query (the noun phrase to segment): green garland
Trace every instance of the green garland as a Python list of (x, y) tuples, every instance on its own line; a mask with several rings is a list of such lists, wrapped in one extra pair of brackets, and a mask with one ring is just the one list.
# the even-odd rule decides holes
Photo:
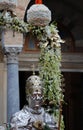
[(60, 130), (64, 130), (64, 126), (63, 115), (60, 115), (61, 108), (59, 107), (63, 104), (59, 104), (64, 101), (64, 96), (61, 88), (62, 76), (60, 68), (61, 66), (61, 44), (59, 44), (65, 42), (62, 40), (61, 39), (58, 33), (57, 27), (56, 24), (52, 23), (49, 25), (44, 27), (40, 27), (31, 25), (29, 25), (30, 31), (34, 36), (36, 36), (39, 41), (39, 46), (41, 50), (39, 60), (39, 74), (42, 80), (43, 84), (44, 96), (44, 107), (46, 107), (45, 105), (50, 106), (50, 108), (46, 110), (51, 114), (51, 113), (54, 114), (58, 124), (59, 120), (60, 116), (61, 116), (60, 126)]
[[(64, 96), (62, 92), (61, 85), (61, 77), (62, 77), (60, 68), (61, 66), (61, 44), (59, 43), (63, 42), (60, 37), (58, 33), (57, 27), (56, 24), (52, 23), (51, 24), (44, 27), (35, 26), (18, 19), (17, 17), (10, 17), (12, 16), (5, 17), (1, 12), (0, 17), (0, 26), (4, 26), (4, 27), (12, 29), (13, 31), (17, 31), (23, 33), (32, 33), (32, 35), (36, 36), (36, 37), (39, 41), (39, 46), (41, 50), (40, 54), (39, 63), (39, 74), (41, 78), (43, 83), (44, 93), (44, 101), (49, 101), (48, 106), (53, 105), (52, 107), (53, 109), (51, 110), (55, 115), (57, 122), (59, 122), (60, 110), (60, 102), (63, 101)], [(64, 126), (63, 117), (61, 114), (61, 117), (60, 130), (64, 130)]]
[(59, 121), (59, 117), (61, 116), (60, 126), (60, 130), (64, 130), (64, 126), (63, 115), (60, 115), (60, 110), (63, 109), (59, 107), (63, 104), (59, 104), (62, 102), (63, 102), (64, 95), (63, 95), (61, 87), (62, 76), (60, 68), (61, 66), (61, 46), (60, 42), (63, 42), (60, 37), (58, 33), (58, 31), (56, 25), (52, 24), (49, 24), (51, 25), (45, 27), (44, 34), (42, 34), (42, 40), (41, 40), (39, 45), (40, 45), (41, 50), (39, 62), (39, 70), (40, 76), (42, 80), (44, 89), (44, 105), (47, 104), (47, 106), (50, 106), (50, 110), (49, 108), (48, 111), (49, 113), (53, 113), (54, 114), (57, 121), (58, 123)]
[(5, 29), (8, 28), (14, 31), (16, 31), (22, 33), (27, 33), (28, 31), (28, 24), (26, 23), (22, 20), (17, 17), (18, 16), (13, 17), (9, 15), (7, 16), (3, 14), (5, 13), (0, 13), (0, 25), (1, 27), (5, 27)]

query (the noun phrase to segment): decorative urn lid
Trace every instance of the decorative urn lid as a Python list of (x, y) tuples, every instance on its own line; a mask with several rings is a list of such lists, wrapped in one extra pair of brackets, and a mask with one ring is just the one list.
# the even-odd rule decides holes
[(42, 5), (42, 0), (37, 0), (34, 2), (36, 3), (32, 5), (28, 11), (27, 9), (27, 22), (34, 25), (39, 26), (45, 26), (49, 24), (51, 20), (51, 11), (47, 8), (49, 7), (46, 7), (43, 3)]

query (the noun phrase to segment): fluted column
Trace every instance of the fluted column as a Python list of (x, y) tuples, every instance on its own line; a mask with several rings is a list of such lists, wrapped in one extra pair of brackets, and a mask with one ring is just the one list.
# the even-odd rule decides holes
[(22, 46), (16, 46), (12, 45), (14, 46), (8, 45), (10, 46), (5, 46), (4, 50), (7, 58), (7, 121), (9, 122), (12, 115), (13, 114), (18, 111), (19, 111), (19, 83), (18, 68), (18, 55), (21, 51), (22, 50)]

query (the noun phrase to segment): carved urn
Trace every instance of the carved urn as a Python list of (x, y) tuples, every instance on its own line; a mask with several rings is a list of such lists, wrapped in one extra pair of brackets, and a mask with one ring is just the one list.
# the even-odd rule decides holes
[(36, 3), (32, 5), (27, 11), (27, 22), (33, 25), (41, 26), (45, 26), (49, 24), (51, 20), (51, 12), (48, 8), (48, 6), (47, 8), (44, 4), (43, 5), (41, 0), (37, 0), (34, 2)]

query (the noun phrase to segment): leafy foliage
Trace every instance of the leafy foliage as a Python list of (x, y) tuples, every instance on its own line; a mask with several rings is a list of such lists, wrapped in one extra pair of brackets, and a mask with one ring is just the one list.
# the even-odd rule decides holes
[(56, 118), (57, 122), (59, 122), (59, 115), (60, 117), (61, 115), (60, 129), (63, 130), (64, 130), (64, 125), (63, 118), (62, 114), (60, 115), (60, 109), (63, 109), (59, 107), (62, 105), (60, 104), (62, 100), (63, 103), (63, 101), (64, 95), (63, 95), (61, 87), (62, 76), (60, 68), (61, 66), (61, 44), (59, 43), (63, 42), (60, 37), (58, 33), (58, 31), (55, 25), (53, 24), (49, 25), (51, 26), (46, 26), (43, 34), (42, 35), (42, 39), (41, 39), (39, 44), (41, 49), (40, 57), (39, 62), (39, 70), (41, 79), (42, 79), (44, 91), (44, 102), (48, 101), (47, 107), (48, 106), (50, 106), (50, 109), (48, 110), (49, 114), (50, 112), (54, 114)]
[(13, 17), (7, 13), (8, 14), (0, 13), (0, 26), (7, 28), (9, 28), (13, 30), (14, 31), (21, 32), (22, 33), (26, 32), (24, 33), (28, 32), (28, 24), (27, 24), (22, 20), (20, 20), (17, 16)]

